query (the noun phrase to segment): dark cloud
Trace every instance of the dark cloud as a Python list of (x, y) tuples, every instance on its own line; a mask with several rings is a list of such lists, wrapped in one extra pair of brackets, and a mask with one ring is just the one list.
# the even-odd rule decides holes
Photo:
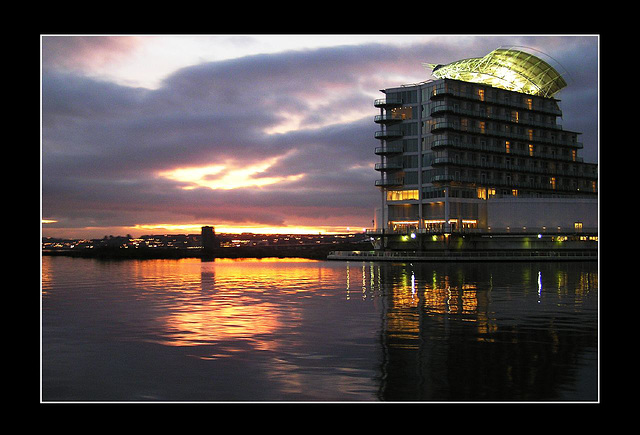
[[(367, 226), (381, 198), (373, 183), (378, 176), (373, 169), (375, 145), (373, 117), (377, 112), (372, 103), (379, 89), (408, 83), (394, 81), (407, 78), (417, 82), (430, 77), (420, 62), (447, 62), (465, 57), (481, 56), (510, 40), (505, 37), (478, 38), (453, 46), (446, 37), (430, 44), (399, 46), (375, 44), (338, 47), (253, 56), (186, 67), (167, 77), (157, 89), (134, 88), (96, 79), (68, 69), (58, 70), (51, 67), (83, 63), (82, 53), (94, 53), (90, 60), (95, 64), (120, 52), (134, 50), (136, 45), (119, 38), (100, 40), (74, 38), (43, 40), (42, 117), (42, 213), (45, 218), (59, 219), (59, 226), (127, 226), (149, 222), (260, 222), (270, 226), (287, 223)], [(586, 160), (596, 161), (597, 53), (593, 39), (571, 39), (570, 44), (561, 46), (565, 38), (530, 37), (510, 41), (557, 51), (560, 62), (570, 71), (575, 80), (560, 99), (566, 128), (584, 132)], [(266, 186), (215, 191), (204, 187), (184, 191), (183, 184), (158, 176), (159, 172), (176, 168), (231, 163), (237, 168), (253, 165), (278, 156), (276, 164), (254, 177), (282, 177), (304, 174), (300, 179)], [(266, 135), (267, 130), (295, 121), (301, 129)]]

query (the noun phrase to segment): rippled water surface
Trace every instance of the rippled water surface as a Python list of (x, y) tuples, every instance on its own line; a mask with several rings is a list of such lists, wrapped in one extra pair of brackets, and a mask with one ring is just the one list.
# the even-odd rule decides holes
[(198, 259), (109, 261), (45, 256), (42, 260), (42, 400), (47, 401), (569, 401), (598, 400), (598, 267), (596, 262), (524, 263), (413, 263), (335, 262), (294, 259), (261, 259), (202, 261)]

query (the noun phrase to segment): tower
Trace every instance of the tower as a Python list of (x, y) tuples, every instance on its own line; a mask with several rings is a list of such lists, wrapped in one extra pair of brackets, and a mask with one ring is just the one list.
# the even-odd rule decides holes
[(211, 251), (215, 248), (219, 247), (219, 244), (217, 240), (215, 235), (215, 231), (214, 227), (208, 226), (203, 226), (201, 229), (202, 245), (204, 251)]

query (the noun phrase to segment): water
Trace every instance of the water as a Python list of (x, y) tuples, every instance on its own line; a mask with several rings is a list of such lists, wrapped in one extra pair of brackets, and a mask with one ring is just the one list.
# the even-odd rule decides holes
[(202, 261), (198, 259), (109, 261), (47, 256), (42, 258), (41, 392), (43, 401), (304, 401), (308, 402), (387, 401), (473, 402), (478, 401), (598, 401), (598, 263), (415, 263), (333, 262), (293, 259), (262, 259)]

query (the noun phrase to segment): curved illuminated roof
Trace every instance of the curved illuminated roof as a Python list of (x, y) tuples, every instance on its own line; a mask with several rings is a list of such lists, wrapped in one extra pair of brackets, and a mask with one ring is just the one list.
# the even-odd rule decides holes
[(495, 87), (527, 94), (551, 97), (567, 85), (562, 76), (550, 65), (538, 57), (524, 51), (511, 48), (499, 48), (480, 58), (472, 58), (455, 61), (446, 65), (430, 64), (423, 64), (433, 70), (432, 75), (439, 79), (446, 78), (460, 80), (468, 82), (486, 84)]

